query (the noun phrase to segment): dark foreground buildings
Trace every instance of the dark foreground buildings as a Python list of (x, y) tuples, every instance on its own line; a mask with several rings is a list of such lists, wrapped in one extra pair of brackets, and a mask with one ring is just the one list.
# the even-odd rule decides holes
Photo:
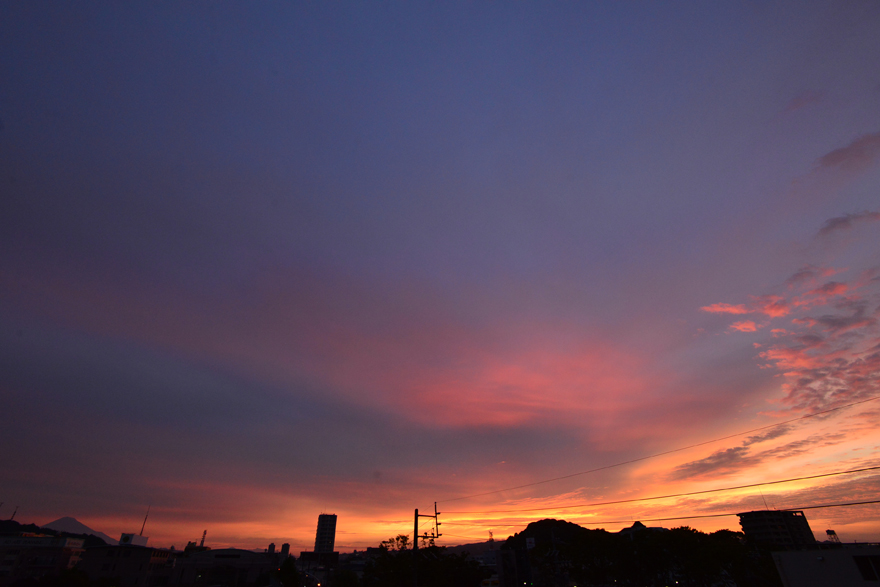
[(803, 511), (791, 510), (787, 511), (765, 510), (738, 514), (746, 540), (758, 547), (766, 548), (772, 552), (772, 558), (784, 587), (842, 587), (880, 585), (880, 547), (876, 544), (843, 544), (838, 540), (835, 532), (830, 530), (826, 533), (835, 539), (822, 543), (817, 542)]
[(876, 544), (817, 544), (813, 548), (798, 550), (785, 550), (773, 552), (772, 556), (784, 587), (842, 587), (875, 586), (880, 585), (880, 547)]
[(232, 548), (213, 549), (192, 543), (183, 551), (175, 551), (144, 546), (107, 545), (88, 549), (77, 569), (84, 571), (91, 581), (97, 581), (115, 587), (258, 587), (269, 584), (283, 560), (288, 557), (288, 545), (283, 545), (281, 552), (276, 553), (273, 544), (263, 552)]
[[(436, 546), (414, 551), (383, 547), (340, 560), (335, 548), (336, 515), (321, 515), (316, 533), (315, 551), (301, 553), (299, 580), (284, 586), (410, 587), (416, 565), (421, 587), (489, 585), (516, 587), (526, 584), (538, 587), (669, 585), (806, 587), (880, 585), (880, 544), (842, 544), (831, 530), (828, 542), (816, 542), (805, 516), (799, 511), (760, 511), (739, 513), (744, 533), (722, 530), (708, 535), (690, 528), (650, 528), (638, 523), (617, 533), (588, 529), (558, 519), (534, 522), (496, 549), (470, 555)], [(281, 577), (297, 577), (287, 544), (278, 553), (272, 544), (262, 552), (239, 549), (215, 549), (191, 542), (184, 551), (149, 547), (140, 536), (121, 545), (109, 545), (94, 537), (41, 534), (36, 526), (26, 532), (18, 523), (0, 521), (0, 587), (278, 587)], [(282, 566), (292, 574), (278, 573)]]
[(15, 535), (0, 536), (0, 586), (10, 585), (18, 581), (52, 575), (75, 568), (80, 562), (84, 552), (84, 539), (41, 535), (26, 532)]
[(96, 538), (76, 538), (20, 531), (21, 525), (7, 525), (0, 537), (0, 587), (53, 585), (67, 575), (66, 584), (82, 584), (82, 580), (107, 587), (262, 587), (270, 584), (282, 562), (289, 557), (289, 545), (285, 544), (277, 554), (272, 544), (263, 553), (240, 549), (212, 549), (192, 543), (183, 551), (149, 547), (144, 536), (123, 535), (119, 545), (109, 545)]

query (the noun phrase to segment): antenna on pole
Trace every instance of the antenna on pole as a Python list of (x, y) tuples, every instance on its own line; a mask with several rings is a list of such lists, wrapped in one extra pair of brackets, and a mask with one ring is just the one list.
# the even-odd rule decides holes
[(143, 534), (148, 515), (151, 507), (151, 505), (148, 505), (148, 507), (141, 530), (139, 536), (143, 536)]
[(434, 538), (437, 538), (443, 535), (440, 532), (439, 527), (441, 524), (438, 519), (440, 512), (437, 511), (437, 503), (435, 500), (434, 505), (434, 512), (435, 530), (435, 534)]

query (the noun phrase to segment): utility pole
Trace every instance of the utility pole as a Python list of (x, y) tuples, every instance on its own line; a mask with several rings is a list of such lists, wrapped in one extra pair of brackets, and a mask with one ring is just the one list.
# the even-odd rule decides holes
[[(440, 514), (437, 510), (437, 502), (434, 502), (434, 514), (419, 514), (417, 508), (415, 509), (414, 522), (414, 548), (417, 548), (419, 538), (425, 539), (425, 540), (438, 538), (442, 535), (439, 531), (439, 526), (442, 524), (437, 520)], [(420, 537), (418, 533), (418, 521), (420, 517), (431, 518), (434, 520), (434, 527), (430, 534), (426, 531)]]
[(418, 508), (415, 508), (414, 513), (414, 519), (413, 546), (412, 550), (413, 556), (413, 586), (418, 587), (418, 573), (417, 569), (418, 561), (418, 532), (419, 512)]
[(419, 517), (420, 517), (418, 508), (415, 508), (414, 513), (414, 530), (413, 534), (414, 538), (413, 543), (413, 550), (418, 550), (418, 527)]
[(418, 542), (420, 537), (418, 531), (419, 517), (434, 518), (434, 527), (429, 535), (427, 531), (422, 536), (425, 540), (437, 538), (443, 535), (438, 531), (441, 524), (437, 519), (440, 514), (437, 510), (437, 502), (434, 502), (434, 514), (419, 514), (418, 507), (414, 511), (413, 554), (413, 583), (414, 587), (418, 587), (418, 575), (417, 571), (418, 557)]

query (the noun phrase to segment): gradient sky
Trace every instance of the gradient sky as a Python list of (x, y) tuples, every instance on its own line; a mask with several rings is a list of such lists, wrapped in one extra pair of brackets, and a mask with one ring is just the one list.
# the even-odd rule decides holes
[[(635, 520), (877, 499), (880, 474), (846, 475), (725, 493), (588, 508), (574, 505), (716, 488), (880, 465), (880, 401), (596, 473), (479, 497), (450, 500), (619, 463), (880, 396), (880, 4), (875, 2), (547, 3), (81, 3), (0, 1), (0, 399), (0, 516), (41, 524), (68, 515), (111, 535), (138, 530), (148, 505), (150, 544), (181, 547), (208, 529), (207, 545), (258, 548), (289, 541), (294, 552), (311, 547), (318, 513), (337, 513), (339, 550), (360, 549), (412, 528), (412, 510), (440, 501), (446, 545), (505, 536), (544, 516), (617, 531)], [(816, 535), (834, 527), (843, 540), (880, 540), (880, 507), (808, 511)], [(739, 529), (735, 516), (647, 524)]]

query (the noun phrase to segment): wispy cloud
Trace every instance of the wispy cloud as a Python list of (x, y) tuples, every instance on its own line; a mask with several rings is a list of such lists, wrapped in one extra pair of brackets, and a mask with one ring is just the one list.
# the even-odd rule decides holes
[(813, 90), (809, 90), (797, 95), (788, 103), (784, 109), (785, 113), (797, 111), (818, 103), (822, 101), (823, 97), (823, 93)]
[(880, 132), (863, 135), (852, 141), (849, 145), (834, 150), (819, 158), (816, 164), (816, 168), (856, 172), (860, 172), (874, 165), (880, 158)]
[(759, 443), (774, 439), (788, 434), (792, 429), (792, 425), (783, 425), (777, 426), (763, 433), (750, 436), (743, 441), (743, 446), (749, 446), (753, 444)]
[(806, 293), (819, 296), (826, 296), (841, 295), (847, 291), (849, 287), (846, 283), (831, 281)]
[(880, 212), (874, 211), (864, 211), (857, 213), (851, 213), (829, 219), (818, 232), (818, 236), (823, 237), (830, 235), (834, 233), (848, 231), (858, 224), (864, 224), (877, 221), (880, 221)]
[(798, 287), (808, 286), (818, 282), (818, 280), (829, 277), (838, 272), (836, 269), (811, 265), (806, 265), (797, 271), (784, 282), (790, 289)]
[(758, 312), (762, 313), (771, 318), (782, 317), (788, 315), (791, 311), (789, 302), (784, 297), (776, 295), (764, 295), (753, 298), (753, 305)]
[(781, 437), (791, 432), (792, 428), (788, 426), (782, 426), (763, 435), (758, 435), (747, 438), (740, 446), (719, 450), (704, 458), (683, 464), (675, 468), (669, 478), (675, 480), (688, 479), (706, 476), (715, 476), (731, 474), (769, 461), (786, 459), (806, 453), (818, 446), (830, 446), (842, 442), (847, 435), (840, 433), (815, 434), (758, 452), (752, 450), (753, 445)]
[[(840, 197), (841, 189), (880, 164), (880, 131), (859, 136), (846, 145), (829, 151), (815, 159), (811, 170), (803, 175), (792, 180), (790, 194), (797, 202), (803, 203), (810, 200), (830, 202)], [(835, 231), (837, 227), (846, 227), (847, 219), (845, 215), (840, 221), (832, 222), (825, 234)]]
[(680, 465), (672, 472), (671, 479), (678, 480), (702, 476), (710, 473), (715, 474), (731, 472), (742, 468), (756, 465), (759, 461), (751, 454), (749, 448), (744, 446), (740, 446), (717, 451), (708, 457)]
[(752, 296), (749, 304), (742, 304), (716, 303), (701, 307), (700, 309), (705, 312), (719, 314), (731, 314), (740, 315), (754, 313), (758, 313), (763, 314), (769, 317), (778, 317), (787, 315), (790, 311), (789, 303), (784, 297), (776, 295), (764, 295), (762, 296)]

